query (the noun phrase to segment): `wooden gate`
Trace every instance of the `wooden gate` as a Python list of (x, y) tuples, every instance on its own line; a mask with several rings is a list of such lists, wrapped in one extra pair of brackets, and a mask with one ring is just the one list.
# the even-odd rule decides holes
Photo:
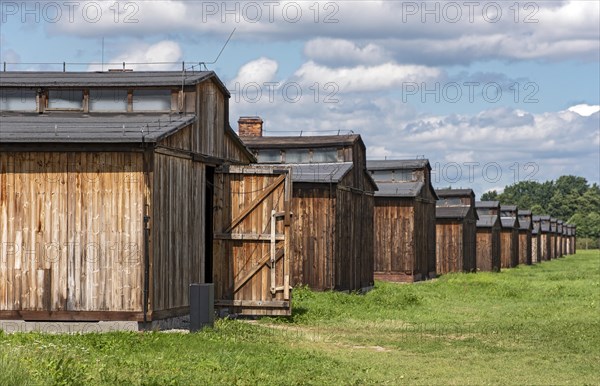
[(214, 194), (213, 281), (215, 285), (215, 305), (219, 308), (227, 308), (230, 313), (250, 315), (291, 315), (290, 283), (291, 207), (292, 182), (290, 169), (267, 165), (233, 166), (229, 165), (216, 169)]

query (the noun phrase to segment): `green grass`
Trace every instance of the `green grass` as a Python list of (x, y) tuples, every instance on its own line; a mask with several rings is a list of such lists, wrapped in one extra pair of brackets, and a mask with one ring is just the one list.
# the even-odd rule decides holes
[(410, 285), (378, 282), (374, 290), (365, 295), (334, 293), (315, 293), (302, 288), (294, 290), (294, 316), (290, 318), (265, 318), (257, 322), (220, 320), (213, 329), (194, 334), (162, 333), (119, 333), (76, 335), (0, 334), (0, 385), (43, 384), (57, 385), (86, 384), (162, 385), (167, 384), (357, 384), (536, 384), (600, 385), (600, 252), (595, 250), (533, 266), (524, 266), (498, 273), (456, 274), (446, 275), (434, 281)]

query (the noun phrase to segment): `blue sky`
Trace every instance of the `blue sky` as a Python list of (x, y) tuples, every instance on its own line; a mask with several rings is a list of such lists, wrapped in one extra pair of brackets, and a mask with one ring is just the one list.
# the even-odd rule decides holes
[[(295, 135), (311, 131), (324, 134), (352, 131), (362, 134), (371, 158), (401, 158), (428, 157), (436, 170), (436, 186), (473, 187), (478, 194), (530, 177), (542, 181), (566, 174), (582, 175), (592, 182), (599, 182), (600, 167), (600, 7), (597, 1), (507, 2), (315, 1), (256, 2), (186, 1), (110, 1), (46, 2), (1, 0), (0, 5), (0, 61), (9, 63), (8, 70), (60, 70), (62, 66), (34, 63), (67, 62), (89, 63), (101, 61), (104, 37), (104, 62), (152, 63), (175, 62), (161, 65), (127, 65), (136, 70), (180, 69), (182, 60), (188, 64), (213, 61), (234, 28), (235, 33), (216, 64), (208, 64), (232, 90), (230, 119), (234, 125), (240, 115), (261, 115), (265, 121), (266, 133)], [(68, 70), (100, 70), (99, 66), (69, 65)]]

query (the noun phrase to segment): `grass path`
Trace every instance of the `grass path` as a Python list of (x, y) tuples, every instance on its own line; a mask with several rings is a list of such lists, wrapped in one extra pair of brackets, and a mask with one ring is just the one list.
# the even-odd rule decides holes
[(294, 291), (294, 316), (290, 318), (266, 318), (256, 322), (219, 320), (214, 329), (195, 334), (161, 333), (120, 333), (59, 336), (36, 334), (0, 334), (0, 384), (66, 385), (75, 384), (132, 384), (136, 385), (193, 384), (293, 384), (427, 384), (519, 384), (555, 384), (600, 385), (600, 251), (581, 251), (577, 255), (532, 266), (523, 266), (497, 274), (487, 273), (446, 275), (434, 281), (413, 285), (378, 282), (374, 290), (365, 295), (333, 293), (315, 293), (302, 288)]

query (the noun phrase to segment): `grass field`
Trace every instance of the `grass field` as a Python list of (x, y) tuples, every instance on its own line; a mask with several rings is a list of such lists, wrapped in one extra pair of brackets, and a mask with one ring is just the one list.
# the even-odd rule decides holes
[(487, 273), (446, 275), (434, 281), (409, 285), (378, 282), (374, 290), (365, 295), (332, 293), (315, 293), (301, 288), (294, 291), (294, 316), (289, 319), (263, 319), (257, 322), (220, 320), (213, 329), (194, 334), (170, 333), (119, 333), (78, 335), (0, 334), (0, 385), (11, 384), (137, 384), (141, 385), (188, 384), (317, 384), (478, 384), (566, 384), (589, 385), (600, 384), (600, 251), (580, 251), (577, 255), (532, 266), (523, 266), (497, 274)]

